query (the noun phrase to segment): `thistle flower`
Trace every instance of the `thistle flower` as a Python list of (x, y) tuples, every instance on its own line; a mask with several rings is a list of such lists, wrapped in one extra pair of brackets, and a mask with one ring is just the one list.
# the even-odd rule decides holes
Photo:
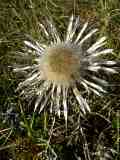
[(112, 53), (113, 49), (106, 49), (102, 47), (106, 44), (106, 37), (102, 37), (90, 46), (88, 47), (88, 41), (99, 29), (94, 29), (86, 34), (86, 30), (88, 25), (88, 21), (84, 25), (80, 31), (80, 26), (79, 17), (75, 18), (74, 16), (71, 16), (69, 22), (65, 38), (62, 39), (59, 35), (54, 25), (47, 19), (47, 27), (42, 24), (39, 24), (43, 30), (45, 35), (48, 39), (48, 43), (47, 45), (31, 40), (25, 40), (24, 42), (26, 46), (30, 49), (34, 50), (34, 52), (32, 51), (31, 55), (35, 53), (36, 55), (35, 62), (37, 63), (31, 65), (20, 68), (16, 68), (13, 70), (17, 72), (20, 71), (25, 71), (29, 73), (27, 79), (19, 84), (18, 89), (22, 91), (20, 94), (28, 98), (37, 97), (35, 102), (34, 113), (39, 107), (39, 113), (44, 109), (46, 105), (50, 107), (50, 112), (53, 112), (59, 116), (60, 116), (62, 108), (66, 123), (67, 122), (68, 106), (68, 95), (72, 94), (75, 98), (79, 105), (80, 105), (81, 113), (85, 114), (87, 111), (90, 112), (90, 108), (86, 100), (82, 95), (82, 91), (80, 90), (80, 86), (84, 87), (87, 92), (92, 91), (97, 95), (101, 95), (101, 93), (106, 93), (103, 87), (109, 84), (104, 80), (99, 77), (99, 71), (103, 71), (109, 73), (116, 73), (114, 67), (117, 63), (115, 61), (111, 61), (103, 60), (98, 59), (99, 56), (108, 54)]

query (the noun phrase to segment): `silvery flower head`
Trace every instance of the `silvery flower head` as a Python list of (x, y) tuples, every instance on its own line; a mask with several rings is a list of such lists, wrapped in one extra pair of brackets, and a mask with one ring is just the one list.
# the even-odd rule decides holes
[(113, 49), (106, 49), (105, 47), (106, 41), (106, 37), (102, 37), (100, 38), (90, 46), (88, 45), (91, 39), (98, 30), (99, 29), (93, 29), (86, 33), (88, 25), (87, 21), (80, 30), (80, 24), (79, 17), (75, 18), (75, 17), (71, 15), (67, 29), (66, 34), (63, 39), (60, 37), (55, 27), (51, 21), (47, 20), (46, 26), (39, 24), (43, 30), (45, 35), (48, 39), (48, 44), (43, 44), (36, 41), (26, 40), (24, 42), (28, 50), (28, 53), (31, 48), (33, 52), (27, 55), (31, 56), (34, 52), (36, 55), (35, 64), (29, 65), (21, 68), (17, 68), (13, 69), (17, 72), (20, 71), (25, 71), (29, 74), (25, 81), (21, 82), (18, 87), (18, 91), (19, 89), (24, 97), (32, 99), (35, 95), (36, 98), (34, 112), (39, 109), (39, 114), (44, 108), (49, 106), (50, 112), (57, 114), (59, 117), (62, 112), (67, 123), (68, 105), (68, 100), (71, 93), (75, 100), (79, 104), (80, 108), (82, 114), (85, 114), (87, 111), (90, 112), (90, 108), (85, 98), (83, 98), (82, 93), (79, 86), (83, 87), (87, 92), (91, 91), (98, 95), (101, 95), (101, 93), (105, 93), (104, 86), (109, 85), (106, 81), (100, 78), (99, 77), (99, 70), (107, 73), (117, 73), (113, 66), (117, 63), (115, 61), (101, 60), (100, 56), (112, 53)]

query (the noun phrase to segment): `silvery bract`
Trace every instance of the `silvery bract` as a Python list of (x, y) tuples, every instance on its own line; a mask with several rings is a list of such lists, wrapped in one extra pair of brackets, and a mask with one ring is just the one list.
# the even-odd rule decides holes
[[(95, 28), (86, 34), (86, 30), (88, 25), (87, 21), (80, 30), (80, 26), (79, 17), (75, 18), (74, 16), (71, 16), (69, 22), (65, 38), (61, 39), (54, 25), (48, 20), (47, 21), (46, 28), (43, 24), (39, 24), (45, 35), (48, 40), (47, 43), (49, 44), (43, 44), (36, 41), (26, 40), (24, 42), (28, 49), (28, 53), (24, 53), (31, 57), (34, 52), (36, 55), (35, 64), (30, 65), (20, 68), (16, 68), (13, 70), (17, 72), (20, 71), (26, 71), (28, 74), (28, 78), (24, 81), (19, 84), (18, 88), (21, 92), (21, 94), (27, 98), (32, 99), (33, 97), (37, 97), (35, 103), (34, 112), (39, 109), (39, 113), (46, 107), (44, 106), (49, 106), (50, 112), (60, 115), (62, 108), (66, 123), (67, 121), (68, 107), (68, 103), (69, 95), (71, 94), (75, 97), (75, 101), (80, 105), (81, 114), (85, 114), (88, 110), (90, 113), (90, 108), (85, 98), (82, 97), (81, 91), (78, 86), (84, 87), (87, 92), (92, 91), (97, 95), (101, 95), (101, 93), (105, 93), (104, 87), (109, 85), (107, 82), (99, 77), (99, 70), (107, 73), (116, 73), (114, 67), (117, 63), (115, 61), (111, 61), (100, 59), (101, 55), (104, 55), (112, 53), (113, 49), (105, 49), (106, 37), (101, 37), (95, 42), (89, 46), (91, 37), (99, 30)], [(30, 49), (32, 49), (32, 53), (29, 53)]]

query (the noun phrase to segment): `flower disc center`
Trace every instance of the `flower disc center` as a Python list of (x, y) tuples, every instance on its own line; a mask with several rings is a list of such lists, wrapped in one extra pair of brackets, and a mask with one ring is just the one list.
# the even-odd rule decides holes
[(75, 74), (78, 74), (79, 62), (79, 56), (74, 53), (73, 53), (72, 49), (67, 48), (63, 47), (52, 47), (47, 49), (45, 54), (43, 58), (43, 68), (46, 79), (56, 83), (58, 84), (59, 82), (62, 86), (64, 84), (69, 85), (72, 81), (73, 83), (73, 76), (74, 78)]

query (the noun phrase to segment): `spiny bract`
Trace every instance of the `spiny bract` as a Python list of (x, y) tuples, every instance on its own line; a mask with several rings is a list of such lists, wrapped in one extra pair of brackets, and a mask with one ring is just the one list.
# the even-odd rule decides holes
[[(115, 61), (102, 60), (99, 56), (109, 54), (107, 53), (112, 53), (113, 49), (106, 49), (103, 47), (106, 43), (106, 37), (102, 37), (94, 43), (88, 47), (88, 40), (99, 30), (95, 28), (86, 34), (86, 29), (88, 25), (87, 21), (80, 30), (80, 24), (79, 17), (76, 18), (72, 15), (70, 18), (69, 23), (66, 34), (64, 39), (61, 39), (54, 25), (48, 19), (47, 22), (48, 28), (41, 24), (40, 25), (43, 30), (45, 35), (49, 40), (47, 45), (36, 42), (38, 41), (25, 40), (24, 42), (28, 49), (28, 56), (30, 56), (34, 53), (36, 54), (35, 63), (31, 65), (20, 68), (16, 68), (13, 70), (17, 72), (20, 71), (25, 71), (29, 73), (27, 79), (19, 84), (18, 89), (22, 91), (21, 94), (25, 97), (31, 99), (36, 96), (35, 108), (34, 106), (34, 113), (40, 107), (39, 114), (43, 110), (45, 106), (50, 106), (50, 112), (57, 113), (59, 117), (61, 112), (60, 110), (63, 106), (63, 113), (67, 123), (68, 105), (68, 95), (73, 94), (80, 106), (81, 113), (84, 114), (88, 111), (90, 112), (90, 108), (86, 100), (82, 95), (80, 90), (80, 86), (83, 86), (87, 92), (91, 91), (100, 96), (102, 92), (106, 92), (102, 87), (109, 85), (106, 81), (100, 78), (96, 75), (99, 71), (103, 71), (109, 73), (116, 73), (114, 66), (117, 65)], [(29, 53), (29, 51), (31, 48), (33, 52)]]

